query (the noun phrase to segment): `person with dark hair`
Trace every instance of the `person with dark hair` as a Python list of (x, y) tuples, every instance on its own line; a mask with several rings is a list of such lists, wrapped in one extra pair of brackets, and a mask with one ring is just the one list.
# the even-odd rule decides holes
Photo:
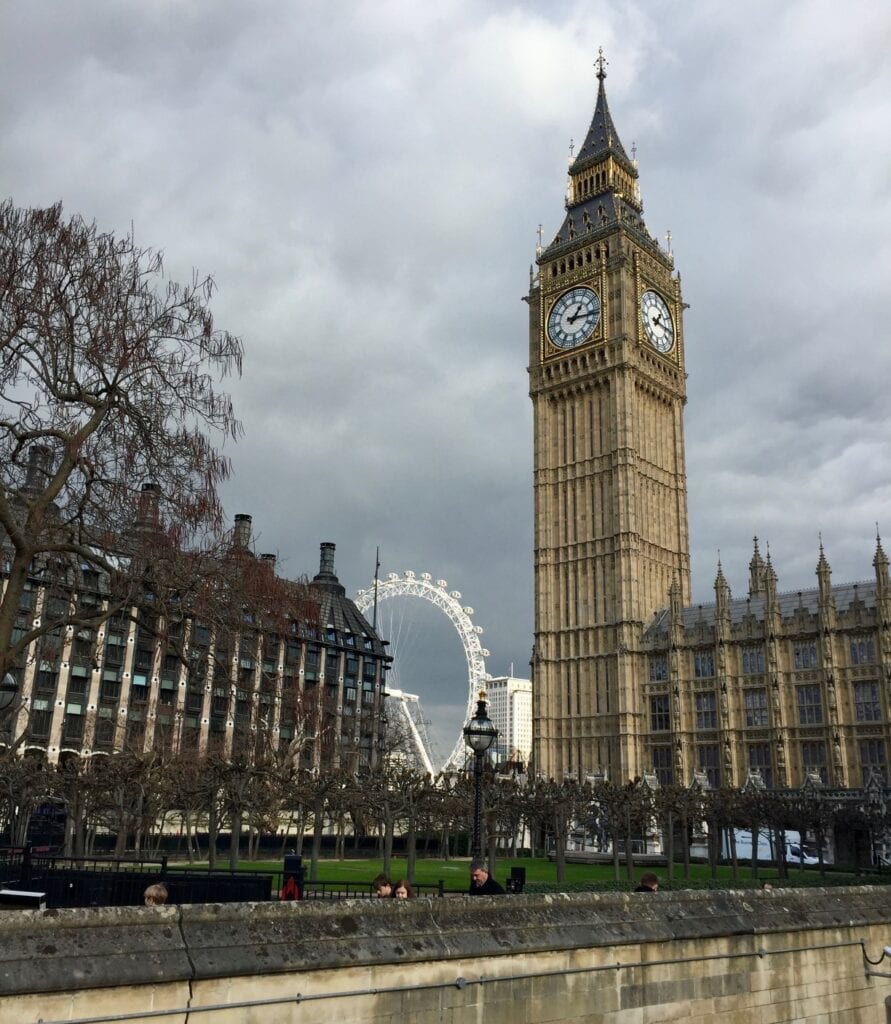
[(373, 880), (372, 884), (374, 888), (376, 897), (381, 898), (391, 898), (393, 895), (393, 889), (392, 884), (386, 874), (380, 872)]
[(636, 892), (653, 893), (658, 890), (659, 883), (659, 879), (657, 875), (653, 873), (644, 873), (641, 877), (639, 885), (633, 890)]
[(469, 896), (504, 894), (505, 890), (491, 875), (486, 862), (480, 859), (473, 859), (470, 865), (470, 877)]
[(399, 899), (411, 899), (415, 897), (415, 893), (411, 882), (407, 879), (401, 879), (395, 885), (393, 893), (394, 898)]

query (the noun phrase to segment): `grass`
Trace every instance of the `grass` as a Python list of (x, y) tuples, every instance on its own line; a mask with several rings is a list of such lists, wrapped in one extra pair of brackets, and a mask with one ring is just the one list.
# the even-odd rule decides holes
[[(319, 861), (316, 881), (333, 882), (369, 882), (384, 868), (381, 859), (324, 859)], [(465, 889), (469, 883), (469, 861), (466, 857), (447, 860), (421, 859), (416, 860), (415, 881), (419, 883), (434, 884), (442, 879), (447, 889)], [(556, 883), (556, 869), (554, 863), (544, 858), (505, 859), (498, 860), (495, 866), (495, 876), (503, 882), (510, 874), (512, 866), (525, 868), (527, 883)], [(589, 885), (598, 887), (615, 882), (612, 863), (595, 865), (568, 863), (566, 867), (566, 883), (573, 888)], [(239, 861), (239, 868), (243, 870), (279, 872), (283, 866), (281, 860), (265, 861)], [(704, 884), (712, 877), (707, 864), (690, 864), (690, 882)], [(406, 865), (405, 859), (395, 858), (391, 861), (390, 876), (395, 880), (405, 876)], [(805, 877), (812, 882), (819, 875), (812, 868), (805, 871), (790, 866), (789, 881)], [(732, 879), (732, 867), (721, 865), (717, 868), (719, 882), (730, 883)], [(759, 880), (774, 879), (778, 876), (775, 868), (761, 866), (758, 872)], [(684, 887), (682, 865), (675, 865), (674, 887)], [(751, 875), (749, 865), (739, 865), (739, 880), (744, 883), (750, 880)], [(618, 888), (628, 887), (624, 863), (621, 864)], [(654, 869), (648, 866), (636, 866), (634, 874), (636, 882), (643, 873)], [(654, 870), (667, 883), (667, 868), (661, 867)], [(228, 858), (217, 862), (220, 869), (228, 869)], [(170, 867), (189, 867), (183, 861)], [(304, 856), (304, 865), (309, 868), (309, 858)]]

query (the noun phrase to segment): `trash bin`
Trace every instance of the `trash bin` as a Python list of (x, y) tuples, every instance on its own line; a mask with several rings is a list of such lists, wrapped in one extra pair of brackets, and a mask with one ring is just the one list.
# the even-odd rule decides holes
[(522, 892), (525, 884), (526, 870), (524, 867), (512, 867), (510, 876), (507, 880), (506, 887), (508, 893), (518, 894)]
[(291, 901), (303, 899), (305, 877), (305, 870), (302, 864), (302, 857), (295, 854), (286, 854), (284, 858), (282, 882), (279, 894), (280, 901)]

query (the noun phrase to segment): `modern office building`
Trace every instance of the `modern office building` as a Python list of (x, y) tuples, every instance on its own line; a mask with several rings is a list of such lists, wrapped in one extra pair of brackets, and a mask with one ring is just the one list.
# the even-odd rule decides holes
[(495, 744), (499, 761), (527, 764), (532, 752), (532, 685), (530, 680), (507, 676), (490, 678), (486, 684), (489, 716), (499, 733)]

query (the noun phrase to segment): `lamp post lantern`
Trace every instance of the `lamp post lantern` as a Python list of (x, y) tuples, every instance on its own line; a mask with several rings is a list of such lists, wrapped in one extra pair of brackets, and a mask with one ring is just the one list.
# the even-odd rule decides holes
[(17, 681), (8, 671), (0, 682), (0, 713), (7, 710), (14, 702), (19, 690), (19, 685)]
[(488, 717), (485, 691), (480, 692), (475, 716), (464, 726), (463, 733), (465, 742), (474, 755), (474, 811), (471, 850), (471, 859), (481, 858), (482, 776), (484, 756), (496, 739), (498, 731)]

